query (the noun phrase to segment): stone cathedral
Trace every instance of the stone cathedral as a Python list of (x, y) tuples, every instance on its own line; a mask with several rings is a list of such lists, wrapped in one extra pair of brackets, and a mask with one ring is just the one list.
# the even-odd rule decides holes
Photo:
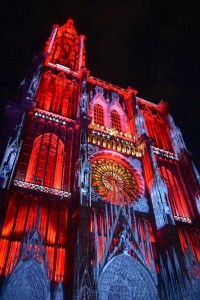
[(101, 300), (162, 299), (167, 300), (200, 299), (200, 232), (199, 225), (200, 203), (200, 177), (183, 140), (180, 130), (173, 121), (166, 102), (155, 104), (139, 97), (137, 91), (130, 87), (125, 89), (92, 76), (86, 67), (85, 36), (77, 34), (73, 24), (73, 19), (69, 19), (63, 26), (54, 25), (50, 36), (42, 52), (34, 59), (25, 79), (21, 82), (15, 100), (7, 102), (4, 124), (1, 129), (0, 199), (0, 299), (7, 300), (51, 300)]

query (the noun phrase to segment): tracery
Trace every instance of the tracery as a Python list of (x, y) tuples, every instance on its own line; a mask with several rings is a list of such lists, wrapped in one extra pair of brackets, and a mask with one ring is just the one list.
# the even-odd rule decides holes
[(121, 201), (127, 203), (136, 201), (138, 192), (138, 185), (135, 177), (132, 171), (126, 166), (121, 163), (111, 159), (97, 158), (92, 163), (92, 184), (93, 188), (99, 195), (107, 200), (113, 199), (113, 203), (120, 204)]

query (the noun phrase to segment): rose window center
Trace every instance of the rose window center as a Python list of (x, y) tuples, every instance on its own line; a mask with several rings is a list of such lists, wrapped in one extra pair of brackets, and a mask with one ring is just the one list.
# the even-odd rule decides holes
[(123, 178), (120, 177), (119, 174), (115, 173), (107, 172), (102, 175), (102, 181), (106, 187), (110, 190), (123, 188), (124, 187)]

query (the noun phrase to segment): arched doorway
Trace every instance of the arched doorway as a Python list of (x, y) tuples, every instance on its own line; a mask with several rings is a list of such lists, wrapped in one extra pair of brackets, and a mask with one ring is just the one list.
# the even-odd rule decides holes
[(99, 300), (134, 300), (150, 299), (154, 300), (158, 299), (157, 289), (153, 280), (147, 270), (138, 262), (132, 257), (128, 254), (123, 253), (114, 257), (105, 267), (100, 277), (98, 286)]
[(43, 270), (43, 266), (39, 262), (34, 259), (29, 260), (24, 262), (20, 261), (9, 278), (3, 290), (3, 300), (23, 300), (21, 299), (28, 300), (50, 300), (50, 286), (49, 281), (46, 275)]

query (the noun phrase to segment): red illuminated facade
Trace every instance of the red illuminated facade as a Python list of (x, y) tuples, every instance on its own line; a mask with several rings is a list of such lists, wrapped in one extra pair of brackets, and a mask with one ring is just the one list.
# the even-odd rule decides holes
[(200, 299), (200, 233), (199, 224), (200, 202), (200, 177), (192, 161), (179, 129), (174, 123), (167, 104), (163, 102), (155, 104), (139, 97), (136, 90), (130, 87), (124, 89), (92, 76), (86, 68), (85, 47), (85, 35), (78, 36), (71, 19), (63, 26), (54, 25), (51, 35), (46, 44), (42, 55), (35, 59), (26, 79), (20, 85), (17, 101), (9, 103), (6, 109), (6, 119), (5, 128), (2, 132), (2, 145), (5, 145), (0, 170), (1, 221), (0, 226), (0, 279), (2, 299), (110, 299)]

